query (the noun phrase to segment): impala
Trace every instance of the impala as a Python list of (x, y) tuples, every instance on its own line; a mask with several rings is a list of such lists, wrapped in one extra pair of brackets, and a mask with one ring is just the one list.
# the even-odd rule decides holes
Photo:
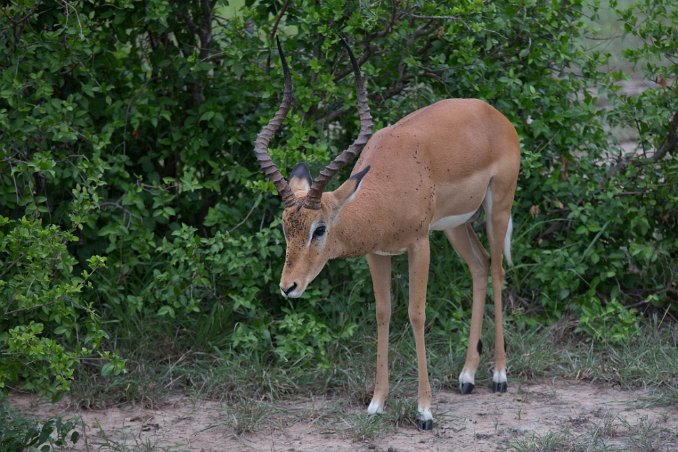
[[(383, 412), (388, 390), (388, 345), (391, 308), (391, 256), (407, 253), (409, 269), (409, 316), (415, 340), (418, 370), (418, 406), (419, 428), (432, 429), (431, 390), (428, 377), (424, 335), (426, 295), (430, 256), (429, 231), (442, 231), (469, 267), (473, 283), (472, 317), (465, 363), (459, 377), (460, 393), (471, 393), (482, 350), (481, 333), (488, 279), (491, 274), (494, 298), (495, 330), (493, 392), (506, 392), (507, 385), (502, 313), (503, 255), (510, 266), (511, 210), (519, 169), (519, 141), (515, 128), (501, 113), (482, 101), (473, 99), (455, 99), (443, 100), (414, 112), (372, 135), (372, 123), (359, 67), (348, 45), (344, 42), (354, 71), (361, 128), (357, 139), (328, 165), (314, 181), (304, 163), (291, 170), (289, 184), (268, 155), (268, 145), (290, 107), (292, 92), (290, 73), (281, 46), (277, 43), (286, 85), (279, 111), (257, 136), (254, 151), (261, 168), (280, 193), (284, 203), (283, 226), (287, 245), (280, 285), (282, 296), (299, 298), (329, 260), (337, 257), (366, 256), (372, 278), (376, 307), (377, 333), (377, 356), (375, 386), (368, 414)], [(333, 192), (323, 192), (330, 178), (358, 154), (361, 154), (349, 178)], [(486, 228), (490, 252), (485, 250), (470, 223), (482, 205), (486, 215)]]

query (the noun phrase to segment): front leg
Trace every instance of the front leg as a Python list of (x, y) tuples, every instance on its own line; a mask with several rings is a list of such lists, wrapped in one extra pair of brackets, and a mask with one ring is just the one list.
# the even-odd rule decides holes
[(429, 269), (430, 257), (429, 238), (426, 236), (419, 239), (408, 248), (409, 278), (409, 307), (408, 312), (414, 335), (416, 347), (418, 370), (418, 403), (419, 427), (424, 430), (432, 430), (431, 391), (428, 376), (424, 335), (426, 295)]
[(375, 306), (377, 325), (377, 356), (375, 386), (372, 400), (368, 408), (368, 414), (383, 413), (384, 405), (389, 389), (388, 355), (389, 341), (389, 326), (391, 314), (391, 257), (372, 254), (368, 254), (366, 258), (370, 269), (375, 299)]

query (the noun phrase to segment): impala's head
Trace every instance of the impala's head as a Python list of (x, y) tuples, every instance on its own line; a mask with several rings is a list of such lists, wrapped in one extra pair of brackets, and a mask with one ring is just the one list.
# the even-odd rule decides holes
[(306, 165), (302, 163), (296, 166), (290, 174), (290, 188), (300, 204), (285, 209), (283, 213), (283, 228), (287, 244), (285, 262), (280, 283), (281, 294), (294, 298), (301, 296), (310, 282), (320, 273), (327, 261), (335, 255), (337, 236), (334, 230), (335, 220), (343, 206), (349, 203), (357, 191), (364, 176), (370, 170), (369, 166), (346, 181), (335, 191), (322, 193), (318, 209), (303, 207), (311, 189), (312, 179)]
[(367, 98), (362, 81), (358, 64), (346, 42), (342, 39), (343, 44), (347, 47), (356, 80), (357, 96), (361, 127), (360, 134), (353, 144), (338, 156), (313, 180), (308, 170), (304, 164), (297, 165), (290, 173), (290, 183), (286, 181), (268, 154), (268, 144), (281, 124), (290, 107), (292, 91), (290, 73), (279, 40), (277, 44), (285, 79), (285, 87), (280, 108), (268, 125), (264, 127), (257, 137), (254, 150), (257, 159), (263, 171), (279, 192), (285, 205), (283, 216), (283, 226), (287, 245), (285, 263), (281, 277), (280, 288), (284, 296), (299, 297), (332, 256), (332, 246), (335, 238), (332, 233), (333, 222), (340, 209), (352, 199), (369, 167), (351, 177), (335, 191), (323, 193), (326, 185), (336, 173), (359, 154), (371, 135), (372, 121), (367, 104)]

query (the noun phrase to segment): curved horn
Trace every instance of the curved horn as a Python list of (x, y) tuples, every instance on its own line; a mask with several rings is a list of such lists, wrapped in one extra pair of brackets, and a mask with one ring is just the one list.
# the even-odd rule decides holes
[(287, 182), (281, 174), (279, 169), (273, 162), (268, 152), (268, 146), (270, 141), (280, 126), (286, 115), (291, 105), (292, 88), (290, 72), (281, 47), (280, 41), (276, 35), (276, 40), (279, 53), (284, 74), (285, 88), (284, 86), (283, 97), (278, 111), (266, 126), (258, 134), (254, 144), (254, 153), (261, 168), (264, 172), (269, 180), (274, 184), (281, 196), (286, 208), (295, 206), (298, 202), (297, 198), (293, 194)]
[(331, 162), (318, 176), (314, 181), (304, 201), (303, 207), (316, 210), (320, 208), (320, 201), (323, 190), (331, 178), (342, 168), (349, 163), (360, 153), (372, 134), (373, 121), (369, 110), (366, 91), (361, 75), (359, 66), (349, 46), (342, 36), (339, 37), (346, 48), (355, 74), (355, 80), (357, 96), (357, 100), (361, 126), (360, 133), (354, 142)]

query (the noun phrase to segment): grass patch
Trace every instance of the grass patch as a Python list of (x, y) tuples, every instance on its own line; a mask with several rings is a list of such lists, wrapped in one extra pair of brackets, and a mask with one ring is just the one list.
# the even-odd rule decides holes
[(89, 442), (88, 446), (97, 446), (97, 450), (102, 450), (114, 452), (139, 452), (164, 451), (176, 450), (175, 448), (158, 446), (158, 440), (143, 439), (136, 435), (125, 431), (124, 429), (117, 431), (116, 438), (108, 434), (105, 429), (98, 425), (99, 438)]
[(252, 433), (260, 429), (265, 425), (275, 409), (270, 404), (264, 403), (254, 400), (243, 400), (226, 406), (225, 414), (227, 428), (232, 431), (238, 436), (248, 433)]
[(521, 439), (515, 440), (506, 445), (505, 450), (517, 452), (562, 451), (566, 452), (603, 451), (630, 450), (635, 451), (646, 451), (663, 450), (663, 447), (675, 442), (678, 438), (677, 434), (655, 422), (650, 421), (646, 418), (641, 418), (639, 422), (633, 425), (629, 424), (625, 419), (606, 413), (601, 419), (586, 426), (578, 425), (576, 431), (572, 426), (567, 426), (555, 431), (542, 434), (533, 434)]
[(351, 427), (351, 435), (354, 440), (362, 441), (374, 439), (395, 431), (399, 428), (403, 427), (416, 428), (417, 416), (416, 402), (412, 400), (395, 399), (390, 403), (388, 408), (381, 415), (369, 415), (364, 411), (353, 415), (345, 419)]
[[(252, 401), (272, 401), (299, 396), (308, 399), (330, 395), (340, 395), (351, 406), (366, 408), (372, 396), (376, 355), (376, 332), (366, 327), (348, 341), (332, 344), (327, 352), (332, 358), (332, 367), (314, 367), (313, 362), (279, 363), (272, 354), (251, 354), (246, 356), (231, 352), (216, 352), (208, 353), (178, 350), (158, 357), (156, 346), (118, 351), (127, 358), (128, 372), (123, 375), (105, 378), (96, 373), (83, 371), (79, 374), (72, 392), (78, 405), (91, 408), (130, 402), (150, 408), (163, 401), (168, 394), (179, 392), (200, 398), (223, 400), (232, 403)], [(574, 333), (575, 323), (566, 321), (547, 327), (519, 329), (510, 320), (505, 327), (510, 380), (528, 382), (543, 378), (560, 378), (604, 383), (626, 389), (643, 388), (652, 392), (643, 402), (649, 405), (675, 405), (678, 400), (678, 337), (673, 332), (672, 325), (647, 322), (625, 343), (617, 345), (586, 341)], [(457, 388), (457, 376), (463, 366), (465, 352), (462, 332), (448, 332), (434, 324), (427, 333), (427, 346), (430, 380), (434, 390)], [(417, 379), (415, 346), (407, 321), (392, 324), (390, 355), (390, 404), (402, 399), (416, 398)], [(491, 318), (486, 318), (483, 339), (485, 348), (476, 377), (476, 385), (491, 385), (493, 342), (493, 326)]]
[(647, 406), (670, 407), (674, 407), (678, 406), (678, 388), (675, 386), (669, 386), (656, 389), (652, 391), (651, 395), (643, 399), (642, 402), (646, 402)]
[(671, 325), (660, 326), (657, 322), (648, 321), (624, 343), (615, 345), (603, 342), (585, 341), (573, 333), (575, 324), (571, 322), (563, 322), (540, 330), (530, 331), (523, 334), (509, 334), (510, 343), (513, 347), (509, 352), (509, 370), (511, 375), (528, 381), (536, 378), (555, 377), (605, 383), (626, 389), (637, 388), (648, 388), (675, 401), (678, 381), (678, 340)]
[[(309, 426), (315, 431), (351, 441), (373, 441), (406, 429), (416, 430), (416, 353), (410, 329), (405, 317), (394, 319), (391, 331), (390, 367), (390, 393), (384, 414), (370, 417), (365, 412), (372, 394), (376, 348), (375, 332), (367, 325), (349, 340), (331, 344), (326, 354), (332, 357), (332, 367), (314, 367), (313, 362), (280, 363), (270, 354), (240, 354), (215, 350), (210, 353), (147, 345), (120, 351), (128, 360), (128, 374), (105, 378), (84, 368), (76, 381), (71, 399), (80, 406), (101, 408), (122, 403), (131, 403), (153, 408), (161, 406), (170, 395), (179, 393), (198, 398), (224, 401), (223, 417), (205, 428), (222, 428), (225, 435), (240, 436), (260, 432), (278, 432), (297, 422)], [(518, 328), (510, 318), (506, 326), (510, 384), (516, 397), (521, 398), (518, 382), (530, 383), (540, 379), (553, 378), (599, 382), (622, 388), (648, 389), (648, 396), (638, 401), (638, 406), (676, 405), (678, 381), (678, 337), (671, 325), (645, 322), (629, 341), (620, 345), (586, 341), (576, 334), (574, 322), (563, 321), (553, 326)], [(621, 417), (614, 417), (601, 411), (593, 417), (581, 416), (550, 432), (526, 436), (517, 430), (507, 450), (655, 450), (678, 441), (677, 435), (666, 430), (658, 421), (645, 419), (630, 425)], [(433, 391), (457, 389), (457, 373), (463, 366), (465, 351), (461, 331), (448, 331), (433, 322), (427, 332), (429, 371)], [(477, 385), (490, 386), (493, 354), (492, 319), (486, 318), (483, 339), (485, 346), (476, 380)], [(153, 441), (106, 435), (102, 432), (100, 445), (112, 450), (127, 450), (128, 439), (136, 450), (150, 450), (157, 446)], [(437, 426), (448, 424), (445, 412), (435, 412)]]

